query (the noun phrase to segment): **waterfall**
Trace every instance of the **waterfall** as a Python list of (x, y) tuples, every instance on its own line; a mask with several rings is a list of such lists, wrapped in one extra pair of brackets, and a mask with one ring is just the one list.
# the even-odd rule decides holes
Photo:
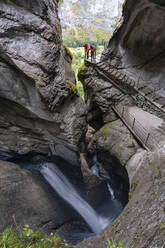
[(112, 200), (116, 199), (115, 198), (114, 192), (111, 187), (109, 183), (107, 183), (108, 190), (111, 196)]
[(42, 166), (41, 173), (42, 173), (44, 177), (57, 193), (78, 212), (90, 227), (94, 233), (99, 233), (102, 229), (106, 227), (108, 223), (106, 219), (98, 215), (94, 209), (86, 202), (76, 190), (66, 177), (57, 167), (54, 163), (46, 163)]

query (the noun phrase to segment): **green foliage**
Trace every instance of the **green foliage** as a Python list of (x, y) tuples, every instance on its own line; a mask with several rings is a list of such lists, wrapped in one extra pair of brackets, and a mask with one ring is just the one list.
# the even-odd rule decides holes
[(62, 31), (63, 35), (63, 40), (65, 44), (69, 47), (75, 48), (83, 46), (83, 44), (88, 42), (96, 46), (99, 45), (104, 45), (105, 41), (109, 40), (111, 35), (111, 33), (102, 28), (101, 27), (97, 28), (91, 23), (91, 25), (89, 22), (89, 30), (87, 30), (81, 25), (74, 27), (63, 27)]
[(64, 48), (66, 52), (70, 57), (72, 59), (73, 59), (73, 55), (70, 49), (65, 45), (64, 44)]
[(83, 85), (80, 81), (76, 81), (78, 82), (76, 83), (78, 92), (81, 98), (84, 100), (84, 90)]
[(105, 247), (110, 248), (124, 248), (126, 247), (122, 244), (124, 243), (119, 242), (115, 242), (112, 238), (112, 240), (107, 240), (107, 246)]
[[(73, 48), (69, 47), (69, 49), (72, 55), (73, 55), (72, 65), (74, 72), (75, 70), (76, 80), (76, 84), (79, 95), (84, 99), (84, 91), (82, 83), (78, 80), (78, 74), (84, 67), (84, 58), (85, 54), (84, 47), (79, 47)], [(104, 49), (104, 47), (102, 46), (96, 46), (97, 55), (101, 53)], [(91, 44), (92, 46), (92, 43)]]
[(110, 134), (110, 130), (109, 130), (111, 126), (111, 123), (108, 123), (106, 124), (102, 127), (100, 131), (101, 131), (102, 134), (107, 135), (109, 136)]
[(123, 4), (122, 5), (123, 9), (126, 4), (127, 0), (124, 0)]
[(84, 48), (82, 47), (79, 47), (75, 48), (69, 48), (73, 56), (72, 66), (76, 74), (78, 71), (79, 67), (83, 64), (84, 60)]
[(78, 14), (81, 13), (81, 9), (79, 7), (76, 3), (72, 3), (72, 8), (73, 14), (74, 12)]
[(81, 65), (78, 69), (78, 74), (85, 69), (85, 65), (83, 61), (83, 65), (82, 63)]
[[(84, 67), (84, 62), (85, 52), (84, 47), (80, 47), (74, 48), (69, 47), (69, 49), (71, 52), (73, 56), (72, 66), (76, 74), (78, 73), (78, 70), (81, 70), (79, 69)], [(96, 50), (98, 56), (100, 54), (103, 52), (104, 48), (103, 46), (96, 46)], [(92, 43), (89, 44), (92, 45)]]
[(63, 0), (58, 0), (58, 5), (59, 7), (62, 2), (63, 4)]
[(28, 226), (30, 225), (25, 225), (23, 229), (17, 227), (17, 229), (19, 230), (15, 231), (11, 228), (7, 228), (1, 235), (0, 233), (0, 248), (64, 248), (66, 247), (71, 248), (65, 241), (61, 241), (59, 237), (58, 237), (52, 233), (51, 232), (50, 236), (45, 237), (44, 238), (42, 233), (40, 230), (36, 231), (34, 231)]
[(75, 84), (69, 80), (66, 80), (66, 81), (70, 86), (73, 92), (76, 93), (77, 93), (77, 88)]
[(138, 181), (135, 182), (131, 184), (131, 188), (129, 194), (129, 198), (131, 199), (134, 192), (138, 184)]

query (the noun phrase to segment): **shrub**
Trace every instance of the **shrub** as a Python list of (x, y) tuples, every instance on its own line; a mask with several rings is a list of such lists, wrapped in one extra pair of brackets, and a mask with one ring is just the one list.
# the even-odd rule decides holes
[(64, 44), (64, 48), (66, 52), (66, 54), (68, 54), (69, 55), (71, 59), (73, 59), (73, 55), (70, 49), (65, 45)]
[[(82, 47), (78, 47), (74, 48), (69, 47), (69, 50), (73, 56), (72, 65), (74, 72), (75, 70), (76, 80), (76, 84), (78, 92), (81, 98), (84, 100), (84, 89), (82, 83), (79, 81), (78, 76), (79, 72), (85, 68), (84, 61), (84, 56), (85, 54), (84, 47), (80, 46)], [(104, 49), (104, 47), (102, 46), (97, 46), (96, 49), (97, 55), (100, 54), (101, 54)], [(94, 43), (90, 43), (90, 45), (92, 44)], [(63, 46), (66, 47), (66, 45)]]
[(134, 182), (131, 184), (131, 186), (129, 194), (129, 199), (131, 199), (133, 195), (134, 191), (135, 191), (138, 184), (138, 181)]
[(124, 243), (119, 242), (115, 242), (112, 238), (112, 240), (107, 240), (107, 248), (124, 248), (126, 247), (122, 244)]
[(76, 85), (72, 82), (70, 80), (66, 80), (66, 81), (69, 85), (74, 93), (77, 93), (78, 92), (77, 89)]
[(61, 239), (59, 237), (52, 233), (48, 236), (44, 237), (41, 231), (40, 230), (34, 231), (28, 226), (30, 225), (25, 225), (23, 229), (17, 226), (17, 230), (15, 232), (13, 228), (7, 228), (4, 232), (0, 234), (0, 248), (53, 248), (63, 248), (65, 247), (72, 248), (72, 247), (68, 245), (65, 241), (61, 241)]

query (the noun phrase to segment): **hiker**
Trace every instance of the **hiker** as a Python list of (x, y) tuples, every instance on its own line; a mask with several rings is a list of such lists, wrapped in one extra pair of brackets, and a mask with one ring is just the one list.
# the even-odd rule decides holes
[(83, 46), (85, 49), (85, 59), (88, 59), (89, 57), (89, 52), (90, 48), (88, 44), (86, 42)]
[(90, 48), (91, 52), (91, 61), (95, 59), (96, 59), (96, 49), (94, 45), (93, 44)]

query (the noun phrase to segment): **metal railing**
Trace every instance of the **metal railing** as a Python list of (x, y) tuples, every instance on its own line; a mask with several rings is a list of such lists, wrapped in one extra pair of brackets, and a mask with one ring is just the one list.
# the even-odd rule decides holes
[(101, 54), (97, 55), (97, 56), (93, 58), (89, 57), (88, 59), (86, 58), (85, 57), (85, 61), (87, 61), (93, 64), (99, 63), (101, 58)]
[[(116, 113), (127, 127), (140, 142), (144, 148), (148, 150), (152, 150), (155, 148), (161, 148), (160, 141), (157, 137), (150, 132), (132, 115), (128, 112), (128, 107), (120, 105), (114, 105), (116, 106), (112, 107)], [(140, 78), (137, 83), (135, 81), (128, 78), (127, 76), (120, 72), (119, 77), (123, 79), (125, 76), (125, 84), (129, 84), (128, 85), (133, 87), (146, 101), (152, 104), (160, 111), (164, 113), (165, 113), (164, 105), (163, 107), (158, 104), (155, 101), (156, 95), (158, 98), (157, 92), (159, 89), (156, 90), (152, 88), (150, 88), (146, 85), (139, 83)], [(110, 66), (109, 66), (105, 64), (104, 66), (104, 62), (100, 62), (100, 58), (98, 57), (94, 62), (87, 60), (89, 62), (94, 65), (96, 63), (98, 67), (102, 66), (101, 69), (104, 74), (104, 70), (110, 69)], [(112, 76), (118, 77), (118, 70), (115, 68), (113, 68), (113, 72)], [(147, 94), (145, 91), (142, 90), (147, 88), (148, 90)], [(113, 84), (117, 87), (118, 87), (114, 80)], [(152, 99), (147, 96), (151, 95), (152, 93)]]
[(159, 143), (156, 139), (140, 122), (132, 115), (128, 112), (128, 107), (126, 107), (122, 105), (117, 105), (113, 107), (113, 109), (124, 123), (128, 128), (141, 143), (145, 149), (150, 150), (152, 150), (157, 147), (158, 148), (160, 148), (161, 147)]

